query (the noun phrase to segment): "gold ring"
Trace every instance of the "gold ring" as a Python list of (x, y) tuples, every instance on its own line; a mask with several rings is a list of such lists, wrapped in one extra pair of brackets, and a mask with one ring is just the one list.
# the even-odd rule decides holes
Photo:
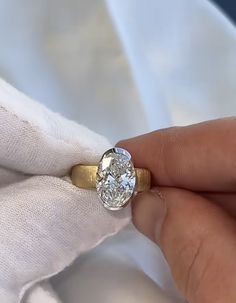
[(132, 162), (130, 153), (122, 148), (116, 147), (106, 151), (101, 158), (98, 165), (87, 165), (79, 164), (72, 167), (71, 174), (71, 179), (73, 184), (81, 188), (88, 189), (96, 189), (102, 203), (108, 210), (116, 210), (125, 207), (133, 196), (138, 192), (150, 190), (151, 185), (151, 176), (149, 170), (142, 168), (135, 168)]

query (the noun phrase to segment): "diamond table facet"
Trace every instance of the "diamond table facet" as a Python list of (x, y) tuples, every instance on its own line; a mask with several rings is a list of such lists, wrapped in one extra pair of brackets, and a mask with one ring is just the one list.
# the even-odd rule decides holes
[(102, 202), (105, 207), (111, 210), (116, 210), (121, 208), (125, 206), (128, 202), (132, 196), (134, 192), (136, 183), (136, 175), (134, 167), (129, 152), (121, 148), (112, 148), (104, 153), (99, 163), (96, 178), (96, 188), (99, 196)]

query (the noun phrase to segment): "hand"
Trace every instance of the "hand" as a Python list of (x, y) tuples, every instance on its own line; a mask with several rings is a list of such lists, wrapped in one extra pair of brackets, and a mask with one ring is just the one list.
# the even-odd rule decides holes
[(152, 132), (148, 134), (119, 142), (117, 145), (126, 149), (131, 153), (136, 167), (147, 167), (152, 173), (153, 189), (149, 192), (138, 194), (133, 201), (132, 205), (133, 211), (133, 222), (140, 231), (160, 246), (170, 266), (174, 278), (179, 288), (190, 303), (231, 303), (236, 302), (236, 154), (236, 118), (227, 118), (184, 127), (176, 127)]
[(71, 184), (70, 178), (66, 177), (72, 166), (78, 163), (95, 163), (100, 159), (101, 155), (110, 145), (107, 140), (84, 127), (66, 119), (28, 98), (4, 82), (0, 80), (0, 302), (18, 302), (27, 288), (31, 287), (35, 283), (58, 273), (71, 263), (81, 252), (85, 252), (95, 246), (108, 236), (117, 232), (129, 222), (129, 209), (111, 215), (100, 203), (96, 191), (80, 189)]

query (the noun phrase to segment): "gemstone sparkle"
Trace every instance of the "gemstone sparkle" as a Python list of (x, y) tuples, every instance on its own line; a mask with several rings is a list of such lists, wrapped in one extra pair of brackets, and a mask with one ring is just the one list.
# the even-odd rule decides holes
[(125, 206), (132, 196), (134, 192), (136, 183), (136, 177), (135, 170), (133, 164), (131, 160), (131, 155), (125, 150), (121, 148), (112, 148), (104, 153), (99, 163), (96, 178), (96, 188), (99, 196), (102, 202), (105, 207), (111, 210), (116, 210), (121, 208)]

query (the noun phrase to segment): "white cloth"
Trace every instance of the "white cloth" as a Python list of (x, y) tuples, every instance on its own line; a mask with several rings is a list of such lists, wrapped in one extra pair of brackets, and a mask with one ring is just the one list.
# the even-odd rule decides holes
[(4, 82), (0, 80), (0, 183), (0, 276), (0, 302), (9, 303), (18, 303), (26, 290), (36, 282), (56, 274), (72, 263), (78, 255), (85, 252), (95, 246), (107, 237), (116, 233), (130, 221), (129, 207), (119, 212), (109, 212), (100, 204), (96, 191), (80, 189), (70, 183), (70, 178), (66, 175), (72, 166), (78, 163), (96, 163), (103, 152), (111, 146), (105, 138), (94, 133), (85, 127), (65, 119), (58, 114), (51, 112), (41, 105), (23, 95)]
[[(141, 1), (131, 0), (123, 1), (107, 0), (108, 11), (103, 0), (49, 0), (34, 1), (0, 0), (0, 39), (1, 43), (0, 64), (0, 72), (10, 82), (29, 95), (39, 100), (55, 111), (86, 125), (109, 138), (112, 143), (120, 139), (174, 124), (186, 124), (212, 118), (236, 114), (235, 89), (235, 57), (236, 49), (235, 28), (224, 15), (206, 0), (155, 0)], [(140, 283), (141, 272), (136, 270), (140, 268), (166, 291), (173, 294), (175, 301), (182, 302), (175, 290), (166, 265), (158, 249), (133, 229), (124, 231), (88, 255), (86, 260), (79, 258), (74, 264), (52, 281), (56, 293), (53, 292), (49, 284), (36, 285), (30, 292), (27, 300), (33, 303), (44, 302), (57, 302), (59, 296), (63, 303), (91, 302), (91, 289), (98, 294), (96, 302), (109, 302), (106, 285), (110, 281), (109, 288), (121, 302), (129, 300), (152, 303), (166, 302), (148, 278)], [(3, 182), (17, 182), (26, 178), (23, 174), (2, 169)], [(134, 265), (129, 267), (129, 273), (134, 272), (124, 286), (120, 281), (127, 264)], [(103, 276), (101, 263), (106, 269), (107, 279), (98, 279), (100, 283), (96, 283), (90, 278), (96, 269), (96, 277)], [(109, 266), (99, 258), (100, 254), (106, 257), (108, 252), (116, 266)], [(53, 128), (45, 114), (46, 120), (40, 118), (41, 126)], [(28, 107), (18, 105), (21, 111), (27, 114)], [(62, 135), (74, 137), (77, 131)], [(32, 115), (37, 122), (37, 114), (33, 110)], [(64, 128), (56, 131), (60, 137), (60, 131), (67, 132)], [(137, 297), (135, 289), (141, 290)]]

